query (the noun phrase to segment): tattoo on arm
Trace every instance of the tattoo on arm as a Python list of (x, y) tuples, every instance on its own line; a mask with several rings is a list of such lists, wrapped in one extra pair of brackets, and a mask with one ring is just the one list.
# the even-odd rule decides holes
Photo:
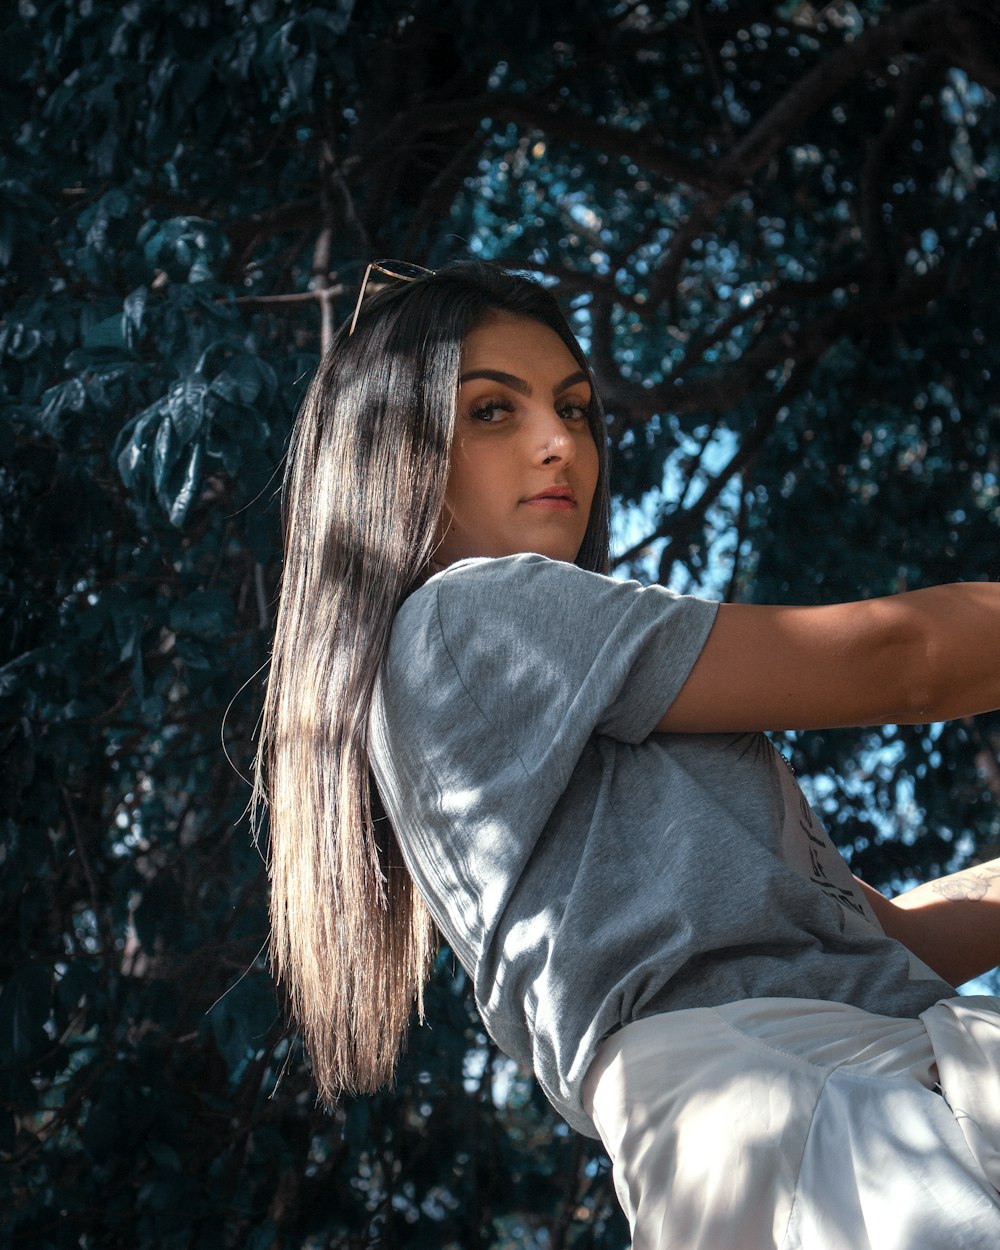
[(964, 873), (932, 882), (931, 889), (948, 900), (981, 900), (989, 892), (992, 882), (1000, 878), (1000, 867), (967, 869)]

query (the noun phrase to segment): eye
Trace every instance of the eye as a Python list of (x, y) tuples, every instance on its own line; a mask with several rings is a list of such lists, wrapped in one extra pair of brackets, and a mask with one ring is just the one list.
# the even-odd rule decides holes
[(504, 413), (508, 414), (514, 412), (514, 405), (508, 400), (497, 398), (491, 398), (479, 403), (470, 411), (469, 416), (471, 420), (484, 424), (498, 424), (503, 418), (499, 414)]
[(557, 410), (559, 416), (565, 420), (572, 421), (587, 421), (589, 410), (589, 404), (585, 404), (574, 400), (567, 400), (560, 405)]

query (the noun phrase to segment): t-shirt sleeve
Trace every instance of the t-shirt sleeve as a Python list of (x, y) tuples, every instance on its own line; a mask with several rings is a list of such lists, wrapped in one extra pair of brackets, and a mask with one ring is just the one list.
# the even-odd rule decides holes
[(615, 580), (539, 556), (523, 555), (460, 564), (437, 579), (437, 610), (442, 642), (453, 664), (457, 680), (506, 748), (515, 750), (526, 770), (533, 773), (555, 759), (578, 751), (593, 732), (635, 744), (647, 737), (680, 691), (711, 630), (718, 604), (701, 598), (679, 595), (663, 587)]

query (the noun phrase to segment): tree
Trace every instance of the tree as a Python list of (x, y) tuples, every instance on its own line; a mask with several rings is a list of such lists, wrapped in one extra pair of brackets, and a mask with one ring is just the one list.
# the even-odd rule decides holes
[[(447, 950), (393, 1092), (322, 1112), (263, 965), (265, 874), (243, 818), (248, 788), (221, 753), (219, 730), (240, 769), (249, 761), (278, 569), (276, 486), (292, 412), (332, 325), (349, 314), (365, 261), (391, 255), (431, 265), (467, 252), (530, 268), (557, 285), (592, 356), (608, 407), (618, 490), (617, 568), (757, 601), (832, 600), (994, 573), (1000, 479), (995, 352), (1000, 24), (990, 0), (663, 0), (505, 6), (458, 0), (312, 6), (301, 0), (28, 0), (2, 18), (0, 100), (11, 130), (0, 161), (0, 431), (4, 985), (0, 1008), (5, 1203), (12, 1246), (620, 1247), (627, 1240), (603, 1155), (558, 1124), (528, 1077), (490, 1049)], [(997, 851), (1000, 723), (983, 717), (952, 725), (801, 736), (785, 745), (857, 870), (888, 887)]]

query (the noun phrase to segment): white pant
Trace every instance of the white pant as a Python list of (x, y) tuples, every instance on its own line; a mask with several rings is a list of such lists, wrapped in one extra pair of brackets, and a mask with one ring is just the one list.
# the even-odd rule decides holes
[(934, 1006), (917, 1021), (880, 1016), (841, 1004), (778, 997), (668, 1013), (631, 1024), (605, 1041), (585, 1080), (584, 1102), (613, 1161), (616, 1190), (632, 1229), (634, 1250), (1000, 1250), (1000, 999), (958, 998)]

